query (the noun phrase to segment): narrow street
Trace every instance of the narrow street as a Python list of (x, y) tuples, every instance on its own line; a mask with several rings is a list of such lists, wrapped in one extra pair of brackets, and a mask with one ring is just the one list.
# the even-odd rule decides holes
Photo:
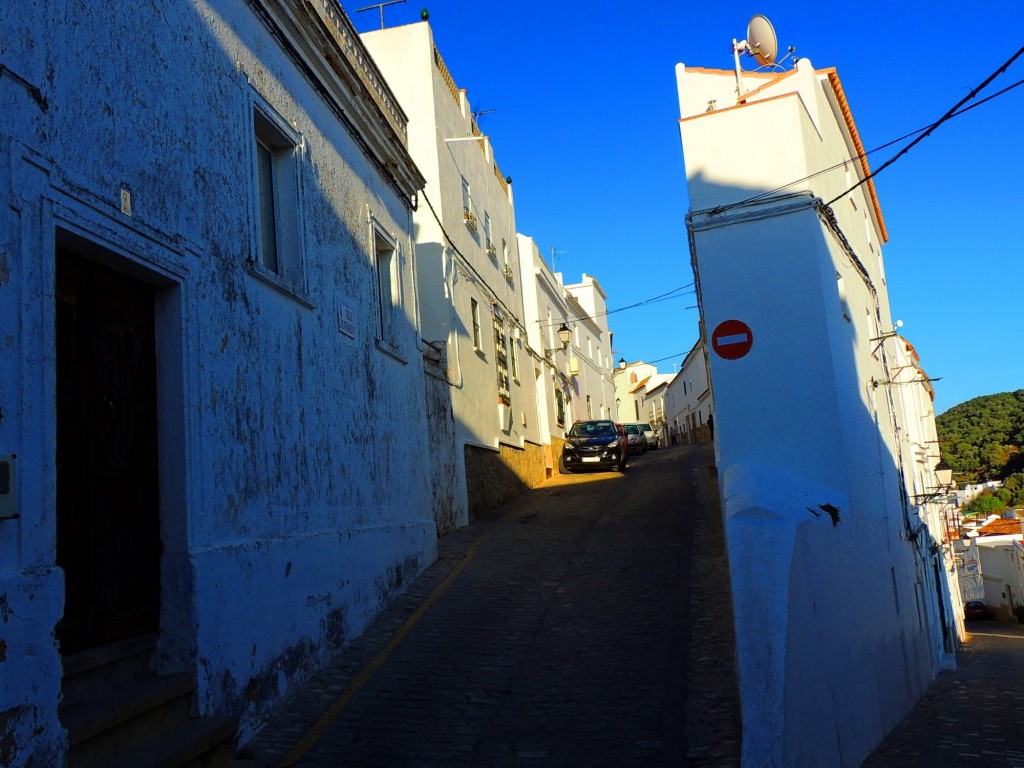
[(239, 765), (370, 766), (658, 766), (738, 764), (738, 716), (731, 663), (731, 629), (722, 618), (722, 589), (694, 589), (694, 579), (722, 578), (694, 565), (694, 551), (720, 562), (721, 532), (709, 531), (701, 510), (720, 530), (709, 447), (667, 447), (633, 458), (627, 471), (559, 476), (488, 517), (441, 540), (440, 558), (351, 645), (336, 663), (321, 673), (241, 751)]

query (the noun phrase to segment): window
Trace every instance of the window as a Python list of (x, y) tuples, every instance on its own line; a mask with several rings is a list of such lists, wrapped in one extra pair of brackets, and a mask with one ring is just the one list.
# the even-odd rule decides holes
[(506, 405), (511, 405), (509, 381), (509, 373), (507, 351), (507, 341), (504, 331), (504, 325), (500, 317), (494, 316), (492, 320), (495, 345), (495, 354), (498, 395), (498, 401)]
[(554, 389), (555, 409), (556, 423), (560, 426), (564, 426), (565, 420), (565, 406), (563, 393), (560, 387), (556, 384)]
[(487, 248), (489, 255), (493, 255), (492, 250), (493, 248), (491, 234), (491, 220), (489, 215), (485, 210), (484, 214), (483, 223), (485, 242), (485, 247)]
[(517, 382), (519, 382), (519, 369), (518, 352), (517, 348), (519, 342), (514, 340), (510, 343), (510, 364), (512, 379)]
[(393, 349), (398, 349), (396, 326), (396, 315), (400, 300), (396, 270), (396, 243), (374, 223), (373, 230), (373, 239), (374, 259), (377, 276), (378, 326), (379, 340)]
[(480, 352), (482, 344), (480, 324), (479, 309), (478, 303), (475, 299), (471, 299), (472, 332), (473, 344), (476, 351)]
[(464, 212), (470, 212), (472, 200), (471, 202), (470, 186), (468, 180), (464, 177), (461, 178), (462, 190), (462, 200)]
[(638, 400), (634, 400), (635, 412), (635, 420), (638, 421), (640, 420), (640, 404)]
[(302, 288), (302, 264), (298, 177), (298, 159), (300, 138), (288, 124), (267, 107), (257, 104), (254, 108), (254, 126), (256, 194), (256, 236), (254, 264), (257, 273), (294, 290)]
[(588, 419), (593, 419), (593, 412), (591, 396), (587, 394), (586, 399), (586, 411)]

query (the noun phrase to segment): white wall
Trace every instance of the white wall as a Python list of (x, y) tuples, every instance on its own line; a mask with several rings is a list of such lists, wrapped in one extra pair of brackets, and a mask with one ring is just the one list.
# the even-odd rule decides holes
[[(159, 662), (167, 669), (189, 669), (197, 675), (199, 713), (237, 713), (249, 733), (265, 709), (287, 696), (436, 557), (436, 536), (428, 500), (423, 370), (415, 319), (409, 195), (399, 193), (301, 72), (248, 3), (198, 2), (154, 5), (95, 2), (87, 14), (67, 15), (57, 7), (21, 4), (0, 15), (5, 65), (41, 89), (38, 94), (11, 77), (0, 78), (0, 141), (6, 162), (0, 164), (0, 236), (2, 336), (11, 340), (0, 357), (0, 453), (16, 453), (21, 517), (0, 524), (0, 594), (4, 594), (4, 660), (0, 658), (0, 711), (4, 711), (7, 765), (60, 765), (65, 742), (56, 712), (62, 671), (52, 632), (62, 611), (63, 575), (55, 560), (55, 422), (54, 251), (59, 243), (155, 286), (163, 594)], [(299, 142), (294, 152), (301, 226), (292, 254), (301, 254), (301, 280), (286, 288), (251, 265), (256, 252), (254, 105), (278, 115)], [(395, 344), (380, 348), (371, 216), (397, 244)], [(369, 144), (388, 133), (372, 104), (354, 121)], [(396, 174), (418, 175), (395, 137), (388, 151)], [(118, 59), (131, 62), (129, 74), (95, 53), (116, 38)], [(354, 312), (353, 338), (340, 333), (338, 315), (342, 304)], [(131, 192), (131, 214), (122, 211), (120, 189)]]
[[(753, 329), (753, 346), (746, 356), (732, 361), (709, 352), (714, 396), (716, 449), (732, 578), (744, 730), (743, 762), (760, 765), (845, 765), (859, 763), (923, 693), (939, 665), (925, 601), (935, 599), (916, 586), (927, 561), (919, 545), (908, 543), (915, 526), (901, 500), (902, 462), (895, 429), (899, 413), (886, 388), (888, 351), (874, 340), (891, 327), (879, 245), (884, 229), (867, 186), (833, 205), (834, 225), (813, 199), (829, 200), (858, 178), (859, 166), (841, 161), (856, 154), (854, 134), (844, 120), (832, 82), (803, 59), (797, 68), (735, 108), (733, 73), (676, 68), (682, 117), (680, 124), (692, 208), (689, 220), (707, 338), (723, 321), (737, 318)], [(741, 202), (801, 179), (806, 180), (754, 202)], [(809, 176), (839, 163), (839, 170), (808, 180)], [(717, 98), (717, 109), (708, 112), (708, 98)]]
[[(467, 445), (496, 451), (501, 443), (523, 448), (527, 443), (540, 444), (542, 439), (536, 393), (536, 369), (525, 346), (530, 331), (524, 323), (521, 259), (516, 232), (512, 189), (500, 177), (489, 139), (475, 131), (468, 94), (455, 86), (456, 73), (447, 73), (437, 61), (430, 24), (424, 22), (365, 33), (362, 38), (410, 117), (410, 149), (428, 180), (415, 216), (419, 290), (423, 296), (423, 338), (446, 342), (456, 428), (460, 483), (458, 523), (464, 526), (469, 520), (463, 448)], [(518, 377), (509, 376), (511, 406), (498, 404), (497, 352), (492, 323), (494, 316), (500, 319), (509, 354), (514, 345), (520, 368)], [(469, 183), (470, 209), (476, 221), (475, 229), (464, 222), (463, 178)], [(472, 301), (478, 308), (481, 342), (474, 347)], [(494, 255), (489, 254), (484, 221), (489, 221)]]

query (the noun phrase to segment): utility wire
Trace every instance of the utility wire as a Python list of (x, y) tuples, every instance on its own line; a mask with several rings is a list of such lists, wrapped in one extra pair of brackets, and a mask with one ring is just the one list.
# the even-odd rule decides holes
[[(891, 140), (872, 149), (796, 180), (738, 202), (728, 207), (738, 207), (759, 201), (772, 196), (788, 188), (841, 168), (854, 161), (858, 161), (905, 140), (929, 130), (934, 124), (911, 131), (898, 138)], [(1007, 87), (953, 113), (950, 117), (958, 117), (1024, 84), (1024, 80), (1020, 80)], [(852, 189), (843, 194), (848, 194)]]
[(879, 174), (883, 170), (891, 165), (917, 144), (926, 138), (944, 123), (956, 115), (961, 106), (972, 99), (983, 89), (997, 77), (1007, 70), (1012, 63), (1024, 53), (1024, 47), (1021, 47), (1013, 56), (949, 110), (938, 120), (894, 156), (877, 169), (866, 176), (856, 184), (841, 194), (829, 201), (826, 205), (830, 206), (837, 201)]
[[(643, 300), (633, 304), (609, 310), (591, 315), (573, 316), (569, 319), (576, 321), (591, 320), (635, 308), (672, 299), (681, 298), (688, 295), (694, 294), (696, 290), (684, 290), (689, 288), (693, 288), (695, 284), (692, 282), (676, 288), (664, 294)], [(560, 321), (540, 325), (543, 327), (552, 327), (561, 323)]]

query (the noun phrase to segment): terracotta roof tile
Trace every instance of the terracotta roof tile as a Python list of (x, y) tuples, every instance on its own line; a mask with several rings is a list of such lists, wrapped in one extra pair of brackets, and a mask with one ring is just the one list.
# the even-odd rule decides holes
[(1022, 522), (1018, 519), (999, 519), (991, 521), (978, 530), (979, 536), (1012, 535), (1022, 533)]

